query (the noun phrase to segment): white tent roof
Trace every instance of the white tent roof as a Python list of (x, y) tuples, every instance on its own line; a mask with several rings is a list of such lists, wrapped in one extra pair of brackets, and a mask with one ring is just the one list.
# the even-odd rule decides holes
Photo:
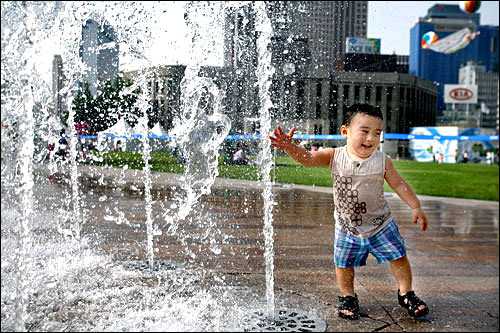
[(124, 118), (121, 118), (115, 125), (107, 129), (102, 131), (99, 133), (100, 135), (113, 134), (119, 136), (127, 136), (127, 140), (131, 138), (131, 136), (139, 134), (131, 126), (127, 124)]
[(150, 131), (150, 133), (159, 136), (166, 136), (169, 134), (160, 126), (159, 121)]

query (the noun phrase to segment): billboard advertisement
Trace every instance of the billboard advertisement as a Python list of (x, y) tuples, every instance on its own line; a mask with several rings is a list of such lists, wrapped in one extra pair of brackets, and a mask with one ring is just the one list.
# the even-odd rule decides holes
[(477, 104), (478, 100), (477, 98), (478, 92), (477, 94), (478, 89), (477, 85), (444, 84), (444, 102), (452, 104)]
[(375, 47), (374, 43), (365, 39), (361, 38), (347, 37), (346, 40), (346, 53), (357, 53), (374, 54), (374, 51)]
[[(410, 139), (409, 145), (410, 151), (410, 155), (413, 160), (424, 162), (439, 162), (439, 154), (443, 155), (441, 162), (448, 163), (454, 163), (461, 162), (461, 157), (463, 152), (467, 150), (470, 160), (480, 161), (485, 160), (485, 156), (481, 156), (477, 151), (475, 152), (474, 146), (481, 145), (484, 151), (498, 147), (498, 141), (488, 141), (458, 140), (459, 137), (463, 137), (485, 135), (491, 135), (495, 134), (495, 129), (465, 128), (453, 126), (444, 126), (440, 127), (412, 127), (409, 134), (415, 136), (420, 135), (431, 136), (435, 139)], [(458, 139), (442, 139), (443, 136), (454, 136)], [(458, 153), (458, 159), (455, 157)]]
[(381, 39), (379, 38), (368, 38), (368, 41), (372, 42), (374, 46), (374, 53), (376, 54), (380, 54), (381, 46)]

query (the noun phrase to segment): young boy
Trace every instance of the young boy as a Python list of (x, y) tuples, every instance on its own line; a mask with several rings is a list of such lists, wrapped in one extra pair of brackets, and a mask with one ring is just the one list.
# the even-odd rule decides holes
[(382, 132), (383, 116), (380, 108), (365, 104), (354, 104), (346, 110), (344, 123), (341, 127), (341, 133), (346, 139), (346, 145), (338, 148), (328, 148), (321, 151), (308, 151), (303, 147), (292, 142), (295, 126), (286, 135), (278, 125), (274, 132), (274, 137), (270, 136), (272, 146), (282, 149), (292, 158), (306, 166), (330, 166), (333, 182), (335, 230), (334, 258), (337, 281), (344, 296), (340, 296), (339, 317), (349, 319), (358, 319), (360, 314), (358, 297), (354, 290), (354, 267), (365, 266), (368, 253), (372, 253), (377, 259), (378, 263), (390, 262), (391, 269), (398, 283), (398, 302), (413, 317), (418, 318), (430, 312), (427, 305), (416, 296), (412, 289), (412, 274), (403, 239), (399, 233), (396, 221), (391, 215), (390, 207), (384, 197), (384, 179), (398, 195), (412, 210), (412, 217), (415, 224), (420, 220), (422, 232), (427, 229), (427, 220), (419, 201), (412, 189), (395, 169), (391, 161), (384, 153), (377, 150)]

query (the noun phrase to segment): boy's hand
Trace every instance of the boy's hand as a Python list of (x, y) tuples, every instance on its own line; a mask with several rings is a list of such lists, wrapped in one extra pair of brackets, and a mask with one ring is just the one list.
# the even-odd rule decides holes
[(421, 230), (424, 231), (427, 229), (427, 225), (428, 225), (427, 219), (422, 209), (423, 208), (416, 208), (412, 209), (412, 215), (413, 221), (416, 225), (419, 218), (421, 225)]
[(296, 129), (295, 127), (292, 128), (288, 134), (285, 134), (279, 125), (278, 125), (274, 131), (273, 132), (275, 137), (269, 136), (272, 142), (271, 143), (272, 146), (277, 147), (284, 150), (288, 148), (292, 145), (292, 138), (294, 133)]

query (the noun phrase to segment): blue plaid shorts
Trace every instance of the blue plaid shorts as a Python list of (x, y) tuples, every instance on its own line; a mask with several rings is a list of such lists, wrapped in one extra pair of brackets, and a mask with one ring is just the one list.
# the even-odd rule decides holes
[(345, 268), (365, 266), (369, 252), (377, 259), (378, 263), (382, 263), (401, 258), (406, 254), (406, 250), (403, 239), (399, 232), (397, 224), (394, 218), (386, 227), (376, 234), (366, 239), (355, 237), (346, 233), (335, 226), (334, 257), (334, 262), (337, 267)]

